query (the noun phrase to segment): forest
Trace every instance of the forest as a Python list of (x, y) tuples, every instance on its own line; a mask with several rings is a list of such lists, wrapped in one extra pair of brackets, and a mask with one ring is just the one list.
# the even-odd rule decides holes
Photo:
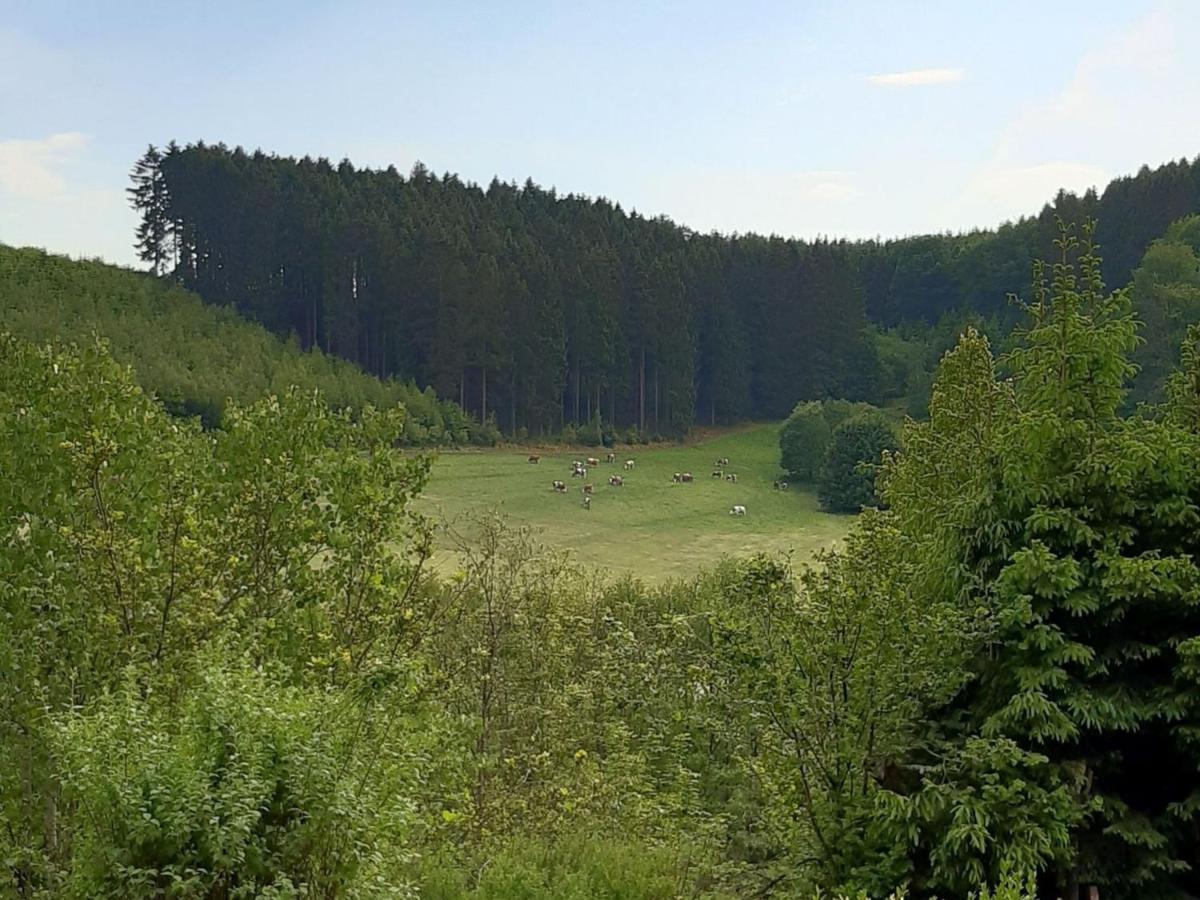
[(1146, 249), (1173, 222), (1200, 209), (1200, 163), (1183, 160), (1112, 181), (1100, 194), (1060, 192), (1040, 213), (990, 230), (879, 241), (793, 240), (775, 236), (698, 234), (665, 218), (647, 218), (611, 202), (494, 180), (485, 188), (416, 165), (409, 175), (310, 158), (295, 159), (201, 143), (150, 148), (133, 169), (131, 199), (141, 215), (138, 251), (153, 272), (173, 279), (212, 304), (232, 307), (280, 335), (357, 363), (368, 372), (428, 386), (511, 436), (544, 435), (598, 420), (620, 430), (677, 437), (694, 424), (784, 418), (797, 401), (836, 398), (877, 403), (928, 394), (929, 374), (949, 340), (928, 348), (929, 329), (939, 325), (951, 338), (969, 320), (1001, 340), (1017, 318), (1008, 296), (1025, 292), (1033, 260), (1052, 257), (1058, 221), (1097, 220), (1097, 240), (1105, 249), (1104, 277), (1110, 285), (1126, 285)]
[[(1183, 322), (1172, 298), (1196, 296), (1196, 219), (1186, 219), (1148, 250), (1126, 291), (1105, 288), (1092, 225), (1060, 231), (1053, 265), (1038, 265), (1005, 351), (968, 326), (936, 368), (926, 419), (907, 419), (897, 446), (879, 453), (875, 504), (855, 520), (845, 541), (809, 565), (761, 555), (719, 561), (692, 577), (656, 586), (580, 568), (498, 517), (486, 516), (453, 574), (431, 570), (432, 523), (413, 510), (431, 471), (428, 456), (395, 448), (407, 425), (402, 405), (335, 410), (318, 391), (297, 387), (224, 406), (218, 428), (169, 413), (106, 344), (0, 335), (0, 678), (0, 894), (21, 898), (425, 897), (446, 900), (675, 898), (978, 897), (982, 900), (1175, 898), (1199, 893), (1200, 697), (1200, 326)], [(1143, 345), (1131, 295), (1140, 289), (1160, 307), (1159, 331), (1182, 335), (1177, 360), (1160, 360), (1158, 401), (1129, 406)], [(29, 257), (52, 273), (68, 263)]]

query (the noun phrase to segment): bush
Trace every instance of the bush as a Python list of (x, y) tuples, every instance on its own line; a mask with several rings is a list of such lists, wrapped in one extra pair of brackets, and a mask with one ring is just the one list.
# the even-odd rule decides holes
[(351, 747), (352, 736), (328, 731), (339, 712), (337, 695), (324, 689), (308, 690), (284, 686), (259, 670), (225, 672), (216, 658), (197, 687), (179, 707), (141, 696), (136, 683), (92, 705), (86, 712), (71, 711), (59, 718), (54, 743), (66, 800), (62, 813), (72, 835), (66, 895), (79, 897), (242, 896), (344, 896), (368, 888), (395, 896), (407, 889), (400, 869), (403, 843), (413, 827), (407, 805), (378, 802), (402, 785), (387, 783), (394, 769)]
[(811, 482), (817, 477), (827, 449), (831, 434), (831, 429), (824, 415), (823, 404), (816, 401), (809, 401), (797, 405), (782, 427), (780, 433), (781, 465), (791, 478), (798, 481)]
[[(421, 885), (421, 896), (433, 900), (602, 900), (663, 900), (696, 895), (698, 873), (689, 866), (689, 860), (666, 848), (596, 835), (579, 834), (558, 841), (522, 837), (489, 854), (485, 865), (466, 865), (452, 860), (440, 860), (426, 865)], [(727, 895), (708, 892), (703, 896), (716, 900)]]
[(880, 464), (884, 450), (896, 450), (897, 439), (889, 423), (878, 413), (869, 413), (848, 419), (834, 429), (827, 451), (818, 486), (818, 496), (823, 507), (830, 511), (855, 513), (866, 507), (875, 505), (877, 501), (875, 490), (875, 468)]
[(600, 446), (603, 442), (603, 428), (600, 417), (597, 413), (589, 421), (577, 427), (577, 438), (580, 443), (590, 446)]
[(471, 442), (479, 446), (494, 446), (499, 443), (501, 435), (494, 414), (489, 414), (488, 418), (482, 423), (471, 420), (469, 425)]

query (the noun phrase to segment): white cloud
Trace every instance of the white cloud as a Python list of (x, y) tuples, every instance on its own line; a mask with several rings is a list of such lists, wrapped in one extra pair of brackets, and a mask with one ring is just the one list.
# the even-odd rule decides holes
[(1024, 107), (999, 131), (989, 156), (966, 179), (960, 192), (938, 214), (953, 227), (1037, 212), (1061, 187), (1078, 192), (1092, 186), (1102, 189), (1111, 177), (1135, 172), (1142, 164), (1155, 165), (1200, 151), (1200, 119), (1189, 113), (1200, 86), (1200, 66), (1189, 48), (1200, 38), (1200, 8), (1186, 3), (1164, 2), (1138, 21), (1115, 30), (1080, 58), (1067, 81)]
[(49, 199), (66, 193), (69, 187), (61, 171), (62, 166), (71, 162), (87, 147), (88, 136), (77, 132), (65, 132), (51, 135), (41, 140), (10, 139), (0, 141), (0, 191), (18, 196), (35, 199)]
[(16, 246), (39, 246), (54, 252), (84, 257), (98, 256), (115, 263), (134, 264), (136, 260), (130, 241), (138, 218), (129, 207), (120, 188), (88, 182), (86, 152), (90, 142), (89, 136), (76, 132), (61, 132), (38, 139), (0, 139), (0, 242)]
[(867, 76), (865, 81), (876, 86), (892, 88), (898, 88), (938, 85), (953, 83), (963, 80), (966, 71), (961, 68), (928, 68), (900, 72), (877, 74)]

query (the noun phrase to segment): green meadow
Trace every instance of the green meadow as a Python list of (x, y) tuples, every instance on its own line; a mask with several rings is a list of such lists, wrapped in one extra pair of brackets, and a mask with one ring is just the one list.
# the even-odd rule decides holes
[[(441, 452), (434, 463), (431, 480), (419, 503), (423, 513), (444, 517), (451, 532), (470, 538), (477, 515), (495, 510), (513, 523), (533, 526), (547, 545), (567, 551), (580, 563), (603, 566), (653, 581), (688, 575), (726, 555), (746, 555), (756, 552), (791, 553), (796, 560), (808, 560), (817, 550), (835, 544), (846, 531), (851, 518), (821, 512), (813, 491), (793, 484), (787, 491), (775, 490), (772, 483), (778, 476), (778, 424), (752, 426), (683, 445), (616, 448), (617, 464), (606, 465), (604, 448), (503, 448), (491, 450)], [(571, 462), (589, 456), (601, 458), (601, 466), (589, 470), (587, 481), (595, 485), (590, 509), (583, 508), (581, 479), (571, 477)], [(444, 535), (437, 563), (442, 569), (453, 568), (453, 536)], [(719, 456), (731, 460), (726, 471), (738, 474), (736, 484), (710, 477)], [(676, 484), (671, 478), (676, 471), (693, 473), (693, 483)], [(619, 473), (626, 481), (622, 487), (609, 486), (608, 477)], [(555, 478), (567, 483), (566, 495), (551, 489)], [(744, 517), (729, 514), (735, 503), (747, 507)], [(541, 453), (539, 465), (527, 462), (529, 453)], [(624, 459), (635, 460), (633, 471), (622, 470)]]

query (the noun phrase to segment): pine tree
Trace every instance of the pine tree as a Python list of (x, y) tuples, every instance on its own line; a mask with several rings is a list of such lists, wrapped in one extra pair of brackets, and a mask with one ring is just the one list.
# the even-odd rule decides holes
[(135, 248), (140, 259), (150, 264), (152, 274), (157, 275), (165, 274), (168, 262), (167, 241), (169, 230), (169, 202), (165, 180), (161, 171), (162, 155), (154, 145), (149, 145), (145, 154), (137, 161), (130, 175), (132, 186), (126, 190), (131, 204), (142, 216), (136, 232)]

